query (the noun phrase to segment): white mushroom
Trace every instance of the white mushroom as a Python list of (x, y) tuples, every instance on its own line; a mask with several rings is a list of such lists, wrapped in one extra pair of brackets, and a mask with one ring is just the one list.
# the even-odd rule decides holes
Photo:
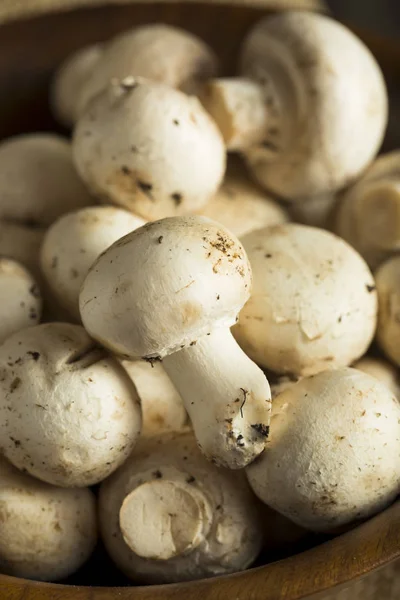
[(291, 373), (297, 375), (310, 375), (326, 369), (349, 365), (365, 353), (374, 336), (377, 317), (377, 297), (373, 277), (361, 256), (345, 242), (330, 232), (297, 224), (286, 224), (277, 227), (254, 231), (243, 238), (243, 243), (251, 264), (254, 277), (252, 295), (240, 314), (239, 324), (234, 328), (234, 335), (248, 356), (262, 366), (278, 373)]
[(52, 109), (57, 119), (65, 126), (70, 127), (75, 123), (79, 116), (81, 91), (90, 78), (92, 73), (103, 53), (103, 44), (94, 44), (79, 49), (67, 57), (57, 70), (53, 79), (51, 88), (50, 99)]
[(123, 79), (128, 76), (143, 77), (181, 90), (187, 93), (195, 93), (200, 84), (217, 73), (218, 61), (213, 51), (202, 40), (190, 33), (179, 28), (157, 23), (139, 27), (126, 31), (110, 40), (105, 46), (100, 59), (94, 67), (81, 88), (77, 112), (82, 113), (92, 99), (100, 92), (104, 90), (112, 79)]
[(243, 167), (238, 161), (230, 161), (224, 181), (215, 195), (201, 211), (202, 215), (219, 222), (237, 236), (240, 237), (255, 229), (282, 223), (288, 221), (288, 216), (286, 210), (264, 191), (250, 180)]
[(279, 376), (275, 381), (270, 379), (271, 396), (273, 400), (280, 394), (284, 391), (297, 383), (300, 379), (300, 377), (286, 376)]
[(353, 368), (364, 372), (374, 377), (382, 382), (390, 389), (392, 394), (397, 398), (400, 399), (400, 382), (397, 368), (387, 361), (381, 358), (376, 358), (367, 356), (354, 363)]
[(150, 361), (163, 360), (163, 366), (182, 398), (192, 423), (199, 444), (206, 456), (218, 464), (232, 468), (241, 468), (263, 451), (267, 441), (270, 409), (270, 389), (264, 374), (243, 352), (233, 338), (229, 328), (233, 325), (241, 308), (250, 295), (251, 269), (241, 243), (222, 226), (204, 217), (173, 217), (148, 224), (116, 242), (93, 265), (82, 287), (80, 298), (81, 318), (89, 334), (117, 354), (130, 358), (142, 357)]
[(101, 199), (122, 206), (148, 220), (198, 211), (214, 195), (222, 180), (225, 168), (225, 152), (222, 138), (216, 126), (197, 100), (162, 84), (130, 78), (118, 82), (114, 82), (93, 100), (78, 122), (74, 133), (73, 150), (77, 169), (90, 190)]
[(79, 569), (92, 553), (97, 539), (97, 520), (95, 498), (89, 489), (67, 489), (59, 488), (37, 480), (17, 470), (3, 458), (0, 458), (0, 569), (1, 573), (29, 579), (52, 581), (60, 580), (72, 574)]
[(17, 262), (4, 258), (0, 258), (0, 344), (2, 344), (10, 335), (28, 327), (38, 324), (41, 318), (42, 306), (42, 300), (39, 288), (35, 281), (29, 272)]
[(214, 467), (202, 457), (191, 433), (171, 433), (142, 440), (122, 468), (101, 485), (99, 501), (100, 528), (105, 545), (112, 559), (127, 576), (142, 583), (155, 583), (184, 581), (229, 573), (244, 569), (254, 561), (261, 549), (263, 539), (258, 502), (249, 489), (243, 473), (235, 473)]
[(271, 423), (271, 437), (266, 450), (247, 470), (248, 479), (255, 493), (268, 505), (300, 525), (315, 531), (329, 532), (358, 520), (367, 518), (388, 506), (400, 492), (400, 404), (387, 387), (374, 378), (354, 369), (345, 368), (324, 372), (301, 381), (278, 396), (273, 403)]
[(335, 221), (335, 231), (359, 251), (371, 267), (374, 269), (387, 258), (400, 250), (400, 150), (379, 156), (376, 160), (356, 183), (345, 192), (341, 196)]
[(110, 206), (97, 206), (86, 208), (64, 215), (49, 228), (45, 236), (41, 252), (41, 266), (48, 285), (56, 298), (58, 303), (66, 309), (75, 320), (80, 321), (79, 304), (79, 292), (88, 270), (98, 256), (113, 243), (131, 231), (145, 224), (144, 220), (124, 210)]
[(85, 486), (99, 482), (120, 466), (129, 454), (139, 434), (141, 423), (141, 413), (137, 393), (130, 379), (118, 361), (110, 357), (91, 340), (82, 327), (61, 323), (49, 323), (26, 329), (10, 337), (0, 348), (0, 445), (5, 456), (17, 467), (46, 482), (66, 487)]
[(378, 64), (366, 46), (346, 27), (326, 16), (309, 12), (289, 11), (261, 20), (252, 30), (242, 46), (240, 67), (242, 78), (210, 81), (202, 97), (204, 104), (219, 125), (229, 150), (242, 150), (256, 180), (270, 190), (287, 199), (301, 201), (312, 196), (335, 192), (355, 179), (374, 157), (380, 147), (387, 121), (387, 95), (384, 80)]
[(137, 360), (131, 361), (123, 360), (122, 364), (134, 384), (141, 402), (142, 412), (142, 431), (141, 435), (154, 435), (166, 431), (178, 431), (187, 425), (187, 413), (185, 409), (181, 398), (175, 387), (166, 373), (161, 363), (156, 362), (150, 363), (144, 360)]
[(379, 313), (377, 331), (377, 341), (386, 356), (398, 366), (400, 366), (400, 256), (396, 256), (383, 263), (376, 273), (376, 283), (379, 301)]
[(38, 277), (39, 249), (45, 229), (57, 218), (66, 212), (94, 203), (76, 173), (73, 165), (70, 145), (67, 140), (52, 134), (38, 133), (19, 136), (5, 140), (0, 145), (0, 255), (17, 260), (25, 265)]

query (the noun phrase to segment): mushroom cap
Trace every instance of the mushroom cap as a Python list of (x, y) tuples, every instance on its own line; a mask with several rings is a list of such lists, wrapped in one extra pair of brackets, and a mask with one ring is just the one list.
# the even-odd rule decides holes
[(47, 230), (41, 252), (41, 265), (48, 284), (59, 303), (79, 322), (80, 318), (79, 307), (79, 292), (88, 270), (100, 254), (117, 240), (138, 227), (144, 225), (144, 220), (124, 210), (110, 206), (92, 206), (62, 216)]
[(375, 333), (377, 317), (377, 297), (373, 277), (361, 256), (345, 242), (333, 234), (323, 230), (292, 223), (252, 232), (242, 239), (252, 267), (254, 281), (251, 297), (241, 312), (238, 325), (233, 330), (236, 338), (246, 353), (256, 362), (272, 371), (302, 375), (309, 375), (321, 371), (351, 364), (365, 353)]
[(44, 133), (35, 133), (10, 138), (2, 142), (0, 146), (0, 221), (7, 223), (24, 225), (29, 228), (33, 225), (45, 227), (66, 212), (87, 206), (93, 202), (76, 172), (73, 165), (70, 145), (67, 140), (57, 135)]
[(153, 435), (158, 434), (164, 431), (179, 430), (187, 425), (188, 417), (181, 397), (165, 371), (161, 363), (150, 363), (143, 360), (128, 361), (124, 360), (122, 365), (132, 380), (139, 396), (141, 402), (143, 423), (141, 435)]
[(199, 211), (216, 192), (222, 180), (225, 169), (225, 149), (221, 135), (215, 124), (195, 97), (190, 97), (165, 85), (129, 77), (119, 82), (114, 81), (92, 101), (79, 120), (74, 133), (73, 148), (75, 163), (80, 174), (90, 190), (101, 199), (119, 205), (149, 220)]
[(201, 211), (202, 215), (221, 223), (234, 234), (239, 237), (243, 236), (253, 230), (286, 222), (289, 219), (286, 210), (264, 191), (250, 180), (242, 165), (235, 161), (229, 165), (224, 181), (215, 195)]
[[(258, 503), (247, 485), (243, 472), (233, 472), (214, 466), (202, 456), (191, 432), (172, 432), (150, 438), (142, 438), (134, 452), (125, 464), (111, 477), (101, 485), (99, 499), (100, 528), (104, 543), (112, 559), (127, 576), (142, 583), (159, 583), (190, 580), (233, 572), (247, 567), (255, 560), (261, 548), (263, 536), (259, 523), (260, 516)], [(172, 511), (171, 496), (177, 501)], [(144, 507), (142, 512), (127, 509)], [(132, 546), (140, 551), (140, 555), (132, 551)], [(164, 519), (166, 511), (170, 512), (169, 519)], [(169, 492), (170, 497), (164, 496), (161, 492)]]
[(335, 220), (335, 231), (359, 251), (373, 270), (392, 254), (400, 249), (400, 151), (394, 151), (378, 157), (357, 182), (341, 195)]
[(81, 487), (99, 482), (117, 468), (128, 456), (138, 436), (141, 425), (141, 411), (136, 391), (131, 381), (121, 365), (93, 343), (82, 327), (63, 323), (48, 323), (24, 330), (10, 337), (0, 348), (0, 444), (4, 454), (15, 466), (48, 483), (68, 487)]
[(95, 498), (89, 489), (71, 489), (59, 488), (37, 480), (17, 470), (3, 458), (0, 458), (0, 572), (13, 576), (37, 580), (52, 581), (63, 579), (78, 570), (91, 554), (97, 541), (97, 520)]
[(42, 311), (42, 300), (39, 288), (31, 274), (20, 264), (12, 260), (0, 257), (0, 292), (1, 296), (0, 309), (0, 345), (12, 334), (31, 326), (38, 324), (40, 320)]
[(397, 368), (393, 365), (384, 359), (365, 356), (354, 364), (353, 367), (354, 368), (370, 375), (381, 381), (383, 383), (389, 388), (394, 396), (400, 399), (400, 382)]
[(387, 387), (374, 378), (354, 369), (345, 368), (326, 372), (302, 380), (279, 395), (273, 402), (270, 437), (266, 451), (247, 468), (248, 480), (258, 497), (268, 505), (300, 525), (315, 531), (333, 531), (339, 527), (375, 514), (391, 503), (399, 492), (400, 446), (400, 404)]
[(80, 297), (80, 308), (82, 320), (89, 334), (117, 354), (127, 358), (161, 358), (195, 342), (216, 327), (229, 327), (234, 323), (241, 308), (249, 297), (251, 282), (251, 272), (247, 257), (240, 242), (222, 226), (204, 217), (192, 216), (188, 217), (173, 217), (147, 224), (119, 240), (101, 255), (91, 268), (82, 287)]
[(122, 79), (128, 76), (142, 77), (165, 84), (173, 88), (177, 88), (189, 93), (195, 92), (198, 84), (216, 74), (218, 65), (217, 57), (211, 49), (201, 39), (185, 30), (167, 25), (155, 23), (128, 30), (116, 36), (105, 45), (101, 58), (82, 87), (79, 102), (79, 112), (83, 111), (91, 99), (104, 89), (113, 78)]
[(361, 40), (342, 24), (324, 15), (302, 11), (290, 11), (260, 20), (252, 30), (243, 44), (241, 58), (241, 73), (260, 82), (264, 87), (274, 129), (273, 142), (278, 151), (271, 151), (271, 144), (256, 146), (245, 153), (247, 160), (256, 179), (267, 188), (288, 199), (300, 201), (310, 196), (337, 191), (355, 179), (374, 157), (380, 147), (387, 123), (388, 103), (384, 79), (376, 60)]
[(379, 310), (377, 332), (377, 341), (386, 356), (398, 366), (400, 366), (400, 256), (394, 256), (381, 265), (376, 273), (376, 281), (379, 303)]
[(94, 44), (79, 49), (68, 56), (57, 70), (53, 79), (50, 95), (50, 102), (56, 118), (64, 125), (68, 127), (72, 126), (78, 118), (79, 114), (81, 92), (87, 82), (90, 78), (95, 67), (103, 53), (104, 44)]

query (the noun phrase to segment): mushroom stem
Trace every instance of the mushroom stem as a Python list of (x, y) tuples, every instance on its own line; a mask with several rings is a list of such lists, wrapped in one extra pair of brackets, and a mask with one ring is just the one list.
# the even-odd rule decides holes
[(124, 498), (119, 514), (119, 523), (124, 540), (131, 550), (141, 557), (148, 559), (167, 560), (187, 553), (198, 547), (208, 533), (212, 520), (212, 509), (209, 502), (204, 493), (189, 483), (172, 480), (156, 480), (142, 483)]
[[(211, 80), (207, 83), (200, 97), (202, 104), (217, 124), (222, 134), (228, 150), (244, 150), (256, 145), (261, 144), (267, 139), (273, 118), (269, 109), (262, 86), (256, 82), (246, 78), (224, 79)], [(267, 141), (269, 145), (274, 146), (273, 141)]]
[(271, 404), (271, 397), (269, 385), (262, 371), (243, 352), (228, 328), (217, 328), (209, 334), (200, 338), (196, 343), (164, 358), (162, 364), (181, 395), (193, 424), (196, 436), (203, 453), (216, 464), (233, 469), (242, 468), (256, 458), (264, 450), (268, 435)]

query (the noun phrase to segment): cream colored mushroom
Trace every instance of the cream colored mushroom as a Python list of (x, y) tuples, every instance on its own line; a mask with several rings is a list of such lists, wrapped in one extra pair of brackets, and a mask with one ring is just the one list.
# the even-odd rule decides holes
[(162, 360), (164, 368), (181, 396), (192, 423), (199, 444), (204, 454), (215, 463), (232, 468), (242, 468), (263, 451), (267, 442), (270, 410), (270, 389), (264, 374), (243, 352), (229, 330), (250, 293), (251, 269), (241, 243), (222, 226), (205, 217), (170, 217), (145, 225), (116, 242), (94, 263), (83, 284), (80, 296), (80, 306), (82, 321), (89, 334), (114, 352), (126, 358), (144, 358), (151, 362)]
[(397, 368), (387, 361), (381, 358), (377, 358), (366, 356), (354, 364), (353, 367), (358, 370), (362, 371), (374, 377), (379, 380), (387, 386), (395, 397), (400, 399), (400, 388), (399, 377)]
[(90, 267), (98, 256), (108, 247), (117, 240), (138, 227), (144, 224), (144, 220), (124, 210), (110, 206), (97, 206), (86, 208), (64, 215), (49, 228), (45, 236), (41, 252), (41, 266), (48, 285), (56, 298), (58, 303), (65, 308), (76, 321), (80, 322), (79, 303), (79, 294), (81, 286)]
[(80, 98), (81, 92), (86, 83), (90, 80), (92, 73), (103, 54), (103, 44), (94, 44), (79, 49), (67, 57), (57, 70), (53, 79), (51, 88), (50, 99), (51, 106), (55, 116), (62, 124), (68, 127), (72, 126), (78, 118), (80, 107)]
[(239, 322), (234, 329), (234, 335), (250, 358), (262, 366), (278, 373), (291, 373), (295, 375), (309, 375), (321, 371), (351, 364), (365, 353), (374, 336), (377, 318), (377, 296), (373, 277), (361, 256), (345, 242), (330, 232), (297, 224), (286, 224), (277, 227), (254, 231), (243, 238), (243, 243), (251, 264), (253, 273), (253, 289), (250, 299), (241, 311)]
[(271, 396), (273, 400), (280, 394), (284, 391), (297, 383), (301, 379), (300, 377), (286, 376), (279, 376), (275, 381), (270, 379)]
[(215, 124), (202, 107), (198, 100), (162, 84), (131, 78), (115, 81), (93, 100), (78, 122), (74, 133), (73, 148), (77, 169), (90, 190), (101, 199), (124, 207), (148, 220), (199, 211), (215, 193), (221, 182), (225, 171), (225, 152), (222, 138)]
[(28, 271), (17, 262), (4, 258), (0, 258), (0, 344), (2, 344), (10, 335), (28, 327), (38, 324), (41, 318), (42, 306), (42, 300), (39, 288), (35, 281)]
[(231, 161), (224, 180), (221, 186), (215, 195), (201, 211), (202, 215), (221, 223), (234, 234), (239, 237), (255, 229), (282, 223), (288, 221), (288, 216), (286, 210), (264, 191), (250, 180), (242, 164), (237, 161)]
[(176, 431), (180, 430), (187, 425), (187, 413), (183, 404), (182, 399), (165, 371), (161, 363), (156, 362), (150, 363), (144, 360), (137, 360), (131, 361), (123, 360), (122, 365), (132, 380), (138, 393), (141, 402), (143, 423), (141, 436), (155, 435), (165, 431)]
[(122, 468), (101, 485), (99, 500), (99, 518), (102, 537), (111, 558), (128, 577), (143, 583), (179, 582), (235, 572), (246, 568), (255, 560), (261, 549), (263, 538), (258, 503), (249, 488), (243, 473), (233, 473), (223, 469), (218, 469), (203, 458), (191, 433), (175, 432), (142, 440), (137, 448)]
[(27, 266), (37, 278), (39, 270), (39, 248), (46, 228), (57, 218), (66, 212), (92, 204), (92, 200), (78, 176), (73, 166), (70, 144), (60, 136), (44, 133), (37, 133), (18, 136), (5, 140), (0, 145), (0, 255), (17, 260)]
[(97, 63), (81, 89), (79, 100), (78, 112), (82, 113), (92, 99), (100, 92), (105, 89), (113, 78), (121, 80), (129, 76), (141, 77), (165, 84), (170, 87), (180, 89), (186, 93), (196, 93), (199, 85), (209, 78), (216, 75), (218, 68), (218, 61), (216, 56), (209, 46), (198, 37), (185, 30), (160, 23), (155, 23), (133, 28), (116, 36), (105, 45), (101, 58)]
[(376, 283), (379, 301), (379, 313), (377, 331), (377, 341), (386, 356), (398, 366), (400, 366), (400, 256), (396, 256), (383, 263), (376, 273)]
[(141, 412), (136, 390), (123, 368), (116, 360), (110, 357), (91, 340), (82, 327), (63, 323), (49, 323), (26, 329), (10, 337), (0, 348), (0, 445), (5, 456), (17, 467), (46, 482), (65, 487), (82, 487), (99, 482), (120, 466), (130, 453), (139, 435), (141, 424)]
[(367, 262), (374, 269), (387, 258), (400, 250), (400, 150), (379, 156), (376, 160), (355, 184), (342, 194), (335, 221), (335, 231), (357, 249)]
[(323, 15), (309, 12), (288, 11), (261, 20), (250, 33), (242, 45), (240, 67), (242, 78), (213, 80), (208, 84), (202, 98), (204, 104), (219, 125), (229, 149), (242, 151), (256, 180), (266, 188), (287, 199), (301, 201), (313, 196), (337, 191), (355, 179), (374, 157), (380, 146), (387, 123), (387, 95), (384, 80), (377, 62), (361, 40), (343, 25)]
[(70, 575), (79, 569), (92, 553), (97, 539), (97, 520), (95, 499), (90, 489), (64, 489), (49, 485), (20, 472), (4, 459), (0, 457), (0, 572), (10, 575), (30, 579), (49, 581), (57, 581)]
[(247, 468), (248, 479), (257, 496), (268, 505), (300, 525), (315, 531), (333, 532), (338, 528), (369, 517), (388, 506), (400, 492), (400, 404), (387, 388), (375, 378), (354, 369), (344, 368), (325, 372), (301, 381), (278, 396), (273, 403), (271, 423), (271, 437), (265, 452)]

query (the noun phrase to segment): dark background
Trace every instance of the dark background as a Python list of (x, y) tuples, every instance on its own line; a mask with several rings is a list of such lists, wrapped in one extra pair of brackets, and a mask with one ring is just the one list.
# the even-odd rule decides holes
[(391, 37), (399, 37), (400, 31), (400, 0), (326, 0), (335, 17), (345, 21), (352, 22), (361, 27), (367, 28)]

